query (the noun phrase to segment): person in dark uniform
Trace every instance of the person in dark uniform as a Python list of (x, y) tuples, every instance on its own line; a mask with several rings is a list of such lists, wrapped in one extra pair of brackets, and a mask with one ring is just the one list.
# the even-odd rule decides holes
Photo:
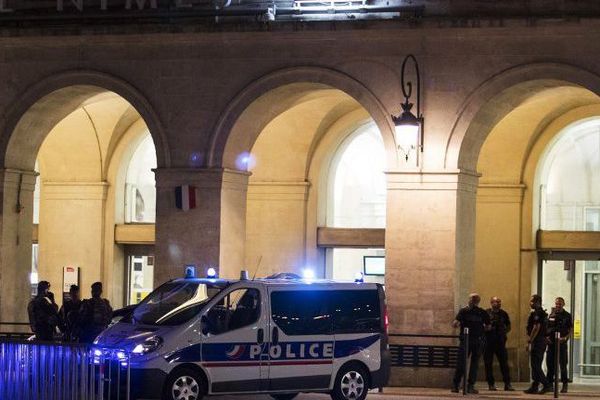
[(484, 359), (486, 378), (489, 386), (489, 390), (496, 391), (495, 380), (493, 374), (493, 361), (494, 355), (497, 357), (500, 367), (504, 383), (504, 391), (515, 391), (511, 384), (508, 362), (508, 356), (506, 348), (507, 335), (511, 329), (511, 322), (508, 313), (501, 309), (501, 299), (497, 297), (492, 297), (490, 301), (491, 307), (486, 310), (490, 317), (491, 325), (491, 329), (486, 334), (486, 344), (484, 354)]
[(81, 305), (80, 312), (80, 323), (81, 327), (80, 332), (80, 342), (85, 343), (92, 343), (95, 338), (104, 330), (107, 328), (111, 321), (112, 317), (112, 309), (108, 300), (101, 297), (102, 291), (102, 282), (96, 282), (91, 286), (92, 298), (84, 300)]
[(554, 383), (556, 370), (555, 363), (556, 341), (555, 336), (556, 332), (560, 332), (559, 356), (560, 374), (562, 384), (561, 393), (568, 393), (568, 380), (569, 380), (567, 368), (568, 360), (568, 341), (572, 332), (573, 322), (571, 315), (564, 308), (565, 302), (562, 297), (555, 298), (555, 305), (548, 319), (547, 340), (548, 346), (546, 359), (547, 371), (547, 376), (550, 386)]
[[(546, 393), (552, 390), (552, 389), (542, 369), (542, 364), (544, 355), (546, 348), (546, 338), (545, 334), (547, 326), (547, 314), (541, 307), (542, 299), (540, 295), (534, 294), (530, 300), (530, 306), (532, 310), (529, 316), (527, 324), (528, 345), (527, 350), (530, 356), (530, 362), (532, 378), (532, 384), (524, 393), (533, 394), (537, 393), (542, 394)], [(542, 389), (538, 392), (539, 384), (542, 384)]]
[(484, 337), (484, 332), (490, 329), (490, 319), (488, 313), (479, 307), (480, 297), (478, 294), (474, 293), (469, 296), (469, 301), (468, 305), (460, 310), (453, 322), (453, 326), (456, 328), (460, 326), (460, 342), (458, 354), (457, 365), (453, 381), (452, 392), (458, 393), (460, 384), (466, 370), (465, 353), (465, 348), (467, 341), (465, 334), (465, 328), (469, 329), (468, 342), (468, 348), (471, 359), (467, 384), (467, 392), (474, 394), (478, 393), (474, 386), (477, 379), (477, 374), (479, 359), (482, 348), (482, 341)]
[(55, 302), (53, 293), (49, 291), (50, 287), (50, 283), (46, 281), (41, 281), (38, 283), (37, 294), (30, 302), (28, 306), (28, 311), (31, 328), (37, 340), (50, 341), (54, 340), (54, 335), (59, 324), (58, 307)]
[(70, 285), (69, 297), (65, 299), (59, 313), (63, 327), (64, 341), (73, 342), (77, 341), (79, 324), (79, 311), (81, 304), (79, 285)]

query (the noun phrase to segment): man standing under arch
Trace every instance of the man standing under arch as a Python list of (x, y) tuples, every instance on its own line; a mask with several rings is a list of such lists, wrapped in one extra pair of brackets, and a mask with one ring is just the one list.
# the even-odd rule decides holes
[(490, 301), (491, 308), (487, 309), (491, 322), (491, 329), (486, 334), (486, 345), (484, 353), (484, 359), (486, 378), (489, 386), (489, 390), (496, 391), (495, 380), (493, 374), (493, 361), (494, 355), (497, 357), (504, 382), (504, 391), (514, 391), (511, 383), (509, 366), (508, 365), (508, 356), (506, 347), (507, 335), (511, 329), (511, 322), (508, 313), (501, 308), (502, 301), (499, 297), (492, 297)]

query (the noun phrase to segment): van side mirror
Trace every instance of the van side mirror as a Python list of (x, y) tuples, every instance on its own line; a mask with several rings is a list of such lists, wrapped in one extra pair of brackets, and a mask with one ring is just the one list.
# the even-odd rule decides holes
[(206, 315), (203, 315), (201, 318), (201, 330), (202, 334), (206, 336), (210, 331), (210, 323)]

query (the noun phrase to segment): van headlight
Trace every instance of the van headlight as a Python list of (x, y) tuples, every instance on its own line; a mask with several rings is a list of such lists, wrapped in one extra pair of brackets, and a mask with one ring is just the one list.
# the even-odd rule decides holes
[(139, 355), (143, 355), (152, 352), (156, 350), (162, 346), (163, 340), (160, 336), (152, 336), (141, 343), (136, 345), (132, 351), (132, 354)]

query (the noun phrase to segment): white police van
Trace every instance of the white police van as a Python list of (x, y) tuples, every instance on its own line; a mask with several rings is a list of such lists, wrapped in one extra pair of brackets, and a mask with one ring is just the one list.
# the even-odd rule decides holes
[(390, 370), (384, 288), (379, 284), (281, 279), (233, 280), (188, 278), (169, 281), (156, 289), (129, 314), (101, 334), (95, 341), (97, 346), (123, 349), (132, 354), (130, 361), (132, 387), (136, 398), (152, 398), (198, 400), (207, 395), (265, 393), (276, 399), (291, 399), (301, 392), (327, 392), (334, 400), (365, 399), (368, 389), (386, 386)]

